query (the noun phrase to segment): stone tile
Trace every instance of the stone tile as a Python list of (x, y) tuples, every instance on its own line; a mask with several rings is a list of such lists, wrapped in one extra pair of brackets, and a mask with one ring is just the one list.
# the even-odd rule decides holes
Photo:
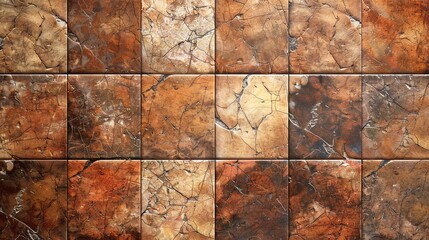
[(326, 161), (304, 160), (295, 160), (290, 162), (290, 172), (291, 180), (289, 185), (290, 191), (289, 207), (290, 213), (290, 240), (307, 239), (346, 239), (355, 240), (360, 239), (361, 223), (361, 166), (360, 161), (344, 161), (330, 160)]
[(214, 239), (214, 161), (178, 160), (172, 161), (142, 161), (142, 239)]
[(121, 160), (109, 161), (110, 160), (100, 161), (69, 160), (68, 165), (68, 240), (93, 239), (140, 239), (140, 161)]
[(214, 75), (143, 75), (142, 84), (142, 93), (143, 99), (142, 112), (142, 150), (144, 159), (209, 159), (214, 157)]
[(292, 73), (357, 73), (361, 71), (361, 0), (315, 0), (311, 1), (303, 0), (290, 0), (291, 4), (290, 9), (290, 61)]
[(255, 0), (247, 1), (225, 0), (216, 0), (216, 73), (288, 73), (288, 35), (287, 31), (288, 19), (288, 0), (274, 0), (270, 1), (266, 0), (260, 1)]
[(141, 80), (139, 75), (69, 75), (68, 94), (68, 156), (71, 158), (140, 158), (141, 139), (140, 118), (140, 92)]
[(67, 25), (66, 0), (42, 0), (32, 1), (28, 0), (18, 1), (0, 0), (0, 73), (65, 73), (67, 69)]
[(20, 161), (0, 160), (0, 239), (66, 239), (67, 219), (67, 162), (55, 160), (39, 161)]
[(65, 75), (2, 75), (0, 78), (0, 158), (6, 159), (15, 158), (38, 158), (43, 159), (66, 158), (66, 136), (67, 132), (66, 115), (66, 95), (67, 80)]
[(217, 161), (216, 166), (216, 239), (288, 239), (288, 161), (267, 161), (243, 160), (241, 161)]
[(214, 73), (214, 46), (215, 42), (214, 35), (214, 0), (183, 0), (179, 1), (163, 0), (143, 0), (142, 23), (142, 31), (143, 41), (142, 52), (143, 60), (142, 65), (143, 73), (161, 73), (165, 74), (192, 73)]
[(418, 0), (400, 0), (396, 1), (384, 0), (362, 0), (363, 12), (362, 44), (363, 68), (364, 73), (429, 73), (429, 24), (429, 16), (427, 13), (429, 10), (429, 2)]
[(139, 0), (131, 0), (127, 1), (117, 0), (72, 0), (68, 2), (69, 32), (68, 43), (68, 71), (74, 73), (139, 73), (141, 70), (141, 42), (140, 38), (141, 20), (140, 12), (141, 10), (141, 4)]
[(429, 76), (383, 75), (377, 76), (363, 76), (363, 122), (364, 126), (363, 131), (363, 158), (370, 158), (393, 159), (400, 158), (429, 158), (429, 137), (428, 133), (429, 103), (428, 91), (429, 83)]
[(287, 158), (288, 154), (288, 104), (287, 99), (288, 75), (219, 75), (216, 79), (216, 158)]
[(344, 76), (337, 75), (333, 76), (299, 76), (295, 75), (290, 77), (289, 94), (289, 118), (290, 124), (289, 157), (300, 159), (304, 158), (315, 159), (320, 158), (324, 159), (329, 158), (361, 158), (361, 77), (352, 75)]
[(369, 160), (363, 162), (363, 239), (427, 239), (429, 235), (429, 189), (427, 186), (427, 180), (429, 172), (429, 161), (389, 161)]

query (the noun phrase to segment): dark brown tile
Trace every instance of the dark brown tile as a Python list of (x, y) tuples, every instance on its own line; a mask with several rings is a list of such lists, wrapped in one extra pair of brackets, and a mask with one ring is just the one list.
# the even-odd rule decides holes
[(299, 76), (295, 75), (290, 77), (289, 94), (289, 117), (290, 125), (289, 154), (290, 158), (295, 158), (299, 159), (306, 158), (321, 159), (332, 158), (361, 158), (361, 80), (360, 76), (342, 76), (338, 75), (332, 76)]
[(140, 136), (140, 92), (141, 80), (139, 75), (70, 75), (68, 81), (68, 156), (72, 158), (139, 158), (141, 145)]
[(267, 161), (243, 160), (241, 161), (216, 161), (216, 239), (288, 239), (288, 161)]
[(361, 221), (361, 166), (360, 161), (348, 161), (328, 160), (322, 161), (306, 160), (295, 160), (290, 162), (290, 172), (291, 180), (289, 185), (290, 197), (289, 201), (290, 225), (290, 240), (309, 239), (342, 239), (355, 240), (360, 239)]

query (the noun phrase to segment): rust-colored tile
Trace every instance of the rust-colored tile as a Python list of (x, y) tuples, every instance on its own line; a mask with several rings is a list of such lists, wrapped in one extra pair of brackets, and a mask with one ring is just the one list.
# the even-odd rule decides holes
[(429, 21), (429, 1), (421, 0), (363, 0), (363, 24), (362, 35), (363, 73), (429, 73), (429, 25), (427, 24)]
[(288, 75), (221, 75), (216, 77), (216, 158), (287, 158), (288, 154), (288, 104), (287, 99)]
[(166, 74), (191, 73), (214, 73), (214, 27), (214, 0), (183, 0), (179, 1), (163, 0), (143, 0), (142, 23), (142, 38), (143, 42), (142, 51), (143, 60), (142, 64), (143, 73), (162, 73)]
[(144, 159), (209, 159), (214, 157), (214, 75), (143, 75), (142, 84), (143, 97), (142, 116), (142, 150)]
[(289, 119), (290, 123), (289, 156), (296, 159), (309, 158), (315, 159), (320, 158), (324, 159), (329, 158), (361, 158), (361, 80), (360, 76), (337, 76), (291, 76), (289, 88)]
[(68, 240), (95, 239), (125, 239), (129, 240), (140, 239), (140, 161), (120, 160), (111, 161), (107, 160), (93, 162), (80, 160), (69, 160), (68, 165)]
[(68, 15), (69, 19), (68, 26), (69, 33), (68, 38), (68, 71), (75, 73), (138, 73), (141, 69), (141, 44), (140, 39), (141, 13), (141, 4), (139, 0), (68, 0)]
[(429, 171), (429, 161), (387, 161), (369, 160), (363, 162), (363, 239), (428, 239), (429, 235), (429, 189), (427, 186)]
[(197, 240), (210, 239), (214, 239), (214, 161), (178, 160), (172, 161), (142, 161), (142, 239), (193, 239)]
[(66, 0), (11, 1), (5, 0), (0, 0), (0, 73), (65, 73), (67, 69), (67, 27)]
[(428, 91), (429, 83), (429, 76), (409, 76), (403, 75), (381, 76), (363, 76), (363, 116), (364, 123), (363, 134), (363, 158), (369, 158), (392, 159), (401, 158), (429, 158), (429, 137), (428, 133), (429, 103)]
[(291, 4), (290, 8), (290, 28), (289, 32), (290, 36), (290, 56), (291, 72), (296, 73), (357, 73), (361, 71), (361, 0), (316, 0), (312, 1), (302, 0), (290, 0)]
[(140, 137), (140, 81), (140, 75), (70, 75), (68, 83), (68, 157), (73, 158), (136, 158), (140, 157), (140, 148), (141, 144)]
[(216, 239), (288, 239), (288, 161), (265, 161), (243, 160), (241, 161), (217, 161), (216, 166)]
[(304, 160), (295, 160), (290, 162), (290, 170), (291, 181), (289, 185), (290, 197), (289, 201), (290, 219), (290, 240), (309, 239), (342, 239), (355, 240), (360, 239), (361, 221), (361, 166), (360, 161), (346, 161), (330, 160), (326, 161)]
[(65, 75), (2, 75), (0, 78), (0, 158), (6, 159), (13, 158), (38, 158), (43, 159), (62, 158), (66, 158), (66, 131), (67, 126), (66, 121), (66, 94), (67, 80)]
[(18, 161), (0, 160), (0, 239), (66, 239), (67, 217), (67, 162), (54, 160), (42, 161)]
[(256, 1), (216, 0), (216, 73), (288, 73), (288, 35), (287, 31), (288, 15), (288, 0)]

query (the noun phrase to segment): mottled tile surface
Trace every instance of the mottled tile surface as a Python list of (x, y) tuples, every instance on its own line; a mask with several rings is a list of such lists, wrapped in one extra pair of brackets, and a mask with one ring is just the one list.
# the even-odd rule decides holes
[(429, 76), (410, 76), (404, 75), (386, 76), (381, 75), (377, 76), (363, 76), (363, 84), (363, 156), (365, 158), (380, 158), (384, 159), (407, 158), (429, 158), (429, 129), (428, 125), (429, 113), (429, 94), (428, 90), (429, 84)]
[(244, 161), (217, 161), (216, 166), (216, 239), (287, 239), (288, 235), (288, 161)]
[(7, 161), (2, 160), (0, 163), (0, 239), (66, 239), (67, 217), (67, 162), (54, 160), (44, 161)]
[(140, 239), (140, 161), (131, 161), (117, 160), (113, 161), (105, 160), (97, 161), (69, 160), (68, 165), (68, 240), (75, 240), (116, 239), (125, 239), (129, 240)]
[(429, 73), (429, 25), (427, 24), (429, 21), (429, 2), (420, 0), (363, 0), (363, 26), (362, 30), (363, 62), (363, 72), (368, 73)]
[(142, 239), (194, 239), (198, 240), (209, 239), (214, 239), (214, 161), (180, 160), (174, 161), (142, 161)]
[(142, 81), (143, 101), (142, 110), (142, 144), (143, 158), (148, 159), (175, 159), (179, 158), (200, 159), (209, 159), (214, 157), (214, 75), (144, 75)]
[(361, 72), (361, 0), (316, 0), (312, 1), (302, 0), (290, 0), (291, 4), (290, 8), (290, 26), (289, 35), (291, 72), (296, 73), (354, 73)]
[(429, 190), (427, 183), (429, 172), (429, 161), (391, 161), (385, 160), (381, 161), (369, 160), (363, 163), (363, 233), (363, 239), (427, 239), (429, 236)]
[(287, 32), (288, 14), (288, 0), (251, 0), (247, 1), (225, 0), (216, 0), (216, 72), (221, 73), (288, 73), (288, 58), (287, 54), (288, 48)]
[(288, 75), (219, 75), (216, 79), (216, 158), (287, 158), (288, 154), (288, 104), (287, 99)]
[(210, 73), (214, 72), (214, 47), (215, 43), (214, 34), (214, 0), (183, 0), (179, 1), (163, 0), (143, 0), (142, 21), (142, 33), (143, 73)]
[(0, 0), (0, 73), (64, 73), (67, 69), (67, 23), (66, 0), (56, 0), (18, 1)]
[(290, 174), (291, 178), (289, 186), (290, 196), (289, 202), (290, 224), (290, 240), (309, 239), (342, 239), (355, 240), (360, 239), (361, 223), (361, 166), (360, 161), (340, 161), (330, 160), (326, 161), (302, 160), (295, 160), (290, 162)]
[(140, 39), (141, 13), (141, 4), (139, 0), (68, 0), (68, 15), (69, 19), (68, 24), (68, 68), (69, 72), (78, 73), (137, 73), (141, 71), (141, 43)]
[(337, 76), (290, 76), (289, 94), (289, 119), (290, 123), (289, 156), (296, 159), (309, 158), (342, 158), (347, 156), (353, 158), (361, 158), (361, 81), (360, 77), (351, 75), (345, 76), (335, 75)]
[(0, 78), (0, 158), (41, 158), (45, 159), (54, 158), (66, 158), (66, 131), (67, 126), (66, 121), (66, 98), (67, 94), (66, 90), (67, 84), (65, 75), (2, 75)]
[(141, 127), (140, 122), (140, 75), (69, 75), (68, 82), (68, 154), (69, 158), (136, 158), (140, 157), (140, 147), (141, 143), (140, 138)]

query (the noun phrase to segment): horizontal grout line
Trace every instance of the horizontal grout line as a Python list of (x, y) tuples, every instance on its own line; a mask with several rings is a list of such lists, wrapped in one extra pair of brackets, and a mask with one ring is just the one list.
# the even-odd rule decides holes
[(352, 161), (385, 161), (383, 160), (392, 161), (429, 161), (429, 158), (413, 159), (414, 158), (394, 159), (373, 158), (369, 159), (325, 159), (321, 158), (313, 159), (306, 159), (292, 158), (294, 159), (282, 158), (248, 158), (218, 158), (202, 159), (198, 158), (192, 159), (140, 159), (118, 158), (101, 158), (97, 159), (91, 158), (84, 158), (54, 159), (32, 158), (27, 158), (25, 159), (0, 159), (0, 161), (60, 161), (68, 161), (66, 160), (77, 161), (81, 160), (84, 161), (111, 161), (115, 160), (120, 161), (345, 161), (343, 160)]
[(283, 73), (185, 73), (187, 74), (181, 73), (1, 73), (0, 76), (15, 75), (19, 76), (38, 75), (42, 76), (45, 75), (56, 75), (79, 76), (100, 76), (111, 75), (126, 76), (147, 75), (151, 76), (158, 75), (166, 75), (171, 76), (176, 75), (180, 76), (195, 75), (206, 75), (225, 76), (229, 76), (256, 75), (279, 76), (286, 76), (284, 75), (293, 76), (354, 76), (429, 76), (429, 73), (370, 73), (366, 74), (360, 73), (299, 73), (295, 73), (291, 74), (287, 73), (281, 74)]

